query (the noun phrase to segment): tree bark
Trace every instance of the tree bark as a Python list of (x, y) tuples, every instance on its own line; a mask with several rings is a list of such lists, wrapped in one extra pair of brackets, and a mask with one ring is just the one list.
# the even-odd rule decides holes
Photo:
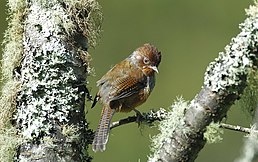
[[(9, 32), (6, 36), (4, 61), (8, 61), (7, 57), (10, 53), (10, 44), (14, 43), (15, 39), (10, 38), (11, 32), (15, 32), (15, 28), (10, 32), (10, 28), (18, 24), (20, 25), (19, 40), (21, 44), (17, 50), (20, 53), (19, 58), (6, 75), (6, 83), (11, 82), (15, 83), (14, 95), (10, 105), (1, 107), (1, 109), (13, 109), (13, 114), (8, 114), (9, 121), (13, 118), (11, 122), (22, 140), (19, 144), (14, 160), (19, 161), (40, 161), (44, 162), (53, 161), (92, 161), (87, 151), (88, 146), (92, 141), (93, 133), (88, 127), (84, 110), (86, 96), (90, 97), (86, 85), (86, 77), (90, 73), (88, 47), (95, 45), (100, 32), (101, 18), (100, 8), (97, 2), (93, 0), (84, 0), (80, 1), (66, 0), (54, 0), (50, 1), (34, 0), (28, 0), (18, 3), (9, 0), (10, 17), (11, 21), (16, 18), (19, 22), (9, 24)], [(9, 129), (11, 126), (5, 127), (9, 124), (2, 124), (1, 130)], [(17, 14), (21, 15), (17, 18)]]

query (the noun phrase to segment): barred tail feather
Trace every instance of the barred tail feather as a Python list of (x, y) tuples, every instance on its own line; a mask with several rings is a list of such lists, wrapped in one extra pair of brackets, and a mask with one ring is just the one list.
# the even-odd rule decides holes
[(106, 147), (106, 144), (108, 140), (109, 131), (110, 127), (110, 123), (113, 115), (115, 113), (115, 109), (111, 109), (110, 107), (106, 106), (104, 106), (102, 110), (101, 118), (97, 129), (95, 133), (95, 136), (92, 145), (92, 149), (94, 152), (101, 151), (101, 152), (105, 151)]

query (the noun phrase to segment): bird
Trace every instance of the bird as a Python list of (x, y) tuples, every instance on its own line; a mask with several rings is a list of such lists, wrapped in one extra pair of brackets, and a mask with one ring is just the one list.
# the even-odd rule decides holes
[(126, 58), (109, 70), (101, 79), (97, 81), (97, 86), (99, 90), (95, 97), (93, 101), (92, 108), (93, 108), (99, 100), (103, 106), (101, 116), (92, 144), (92, 150), (95, 152), (99, 151), (101, 152), (105, 151), (109, 133), (110, 129), (110, 125), (112, 117), (116, 112), (126, 112), (135, 111), (137, 115), (141, 113), (134, 108), (142, 104), (146, 101), (153, 89), (155, 85), (155, 73), (159, 73), (158, 69), (161, 59), (161, 52), (154, 46), (146, 42), (144, 45), (138, 48), (134, 51)]

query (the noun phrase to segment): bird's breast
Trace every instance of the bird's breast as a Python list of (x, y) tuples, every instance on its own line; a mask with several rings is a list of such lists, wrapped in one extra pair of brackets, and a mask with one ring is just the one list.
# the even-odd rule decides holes
[(152, 91), (155, 85), (155, 76), (153, 75), (149, 76), (147, 76), (146, 85), (146, 87), (144, 89), (144, 98), (146, 98), (147, 99)]

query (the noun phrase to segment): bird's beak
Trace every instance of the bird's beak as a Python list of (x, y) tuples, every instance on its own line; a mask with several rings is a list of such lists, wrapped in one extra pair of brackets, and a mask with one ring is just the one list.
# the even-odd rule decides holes
[(155, 66), (150, 66), (148, 67), (152, 69), (157, 73), (159, 73), (158, 68)]

